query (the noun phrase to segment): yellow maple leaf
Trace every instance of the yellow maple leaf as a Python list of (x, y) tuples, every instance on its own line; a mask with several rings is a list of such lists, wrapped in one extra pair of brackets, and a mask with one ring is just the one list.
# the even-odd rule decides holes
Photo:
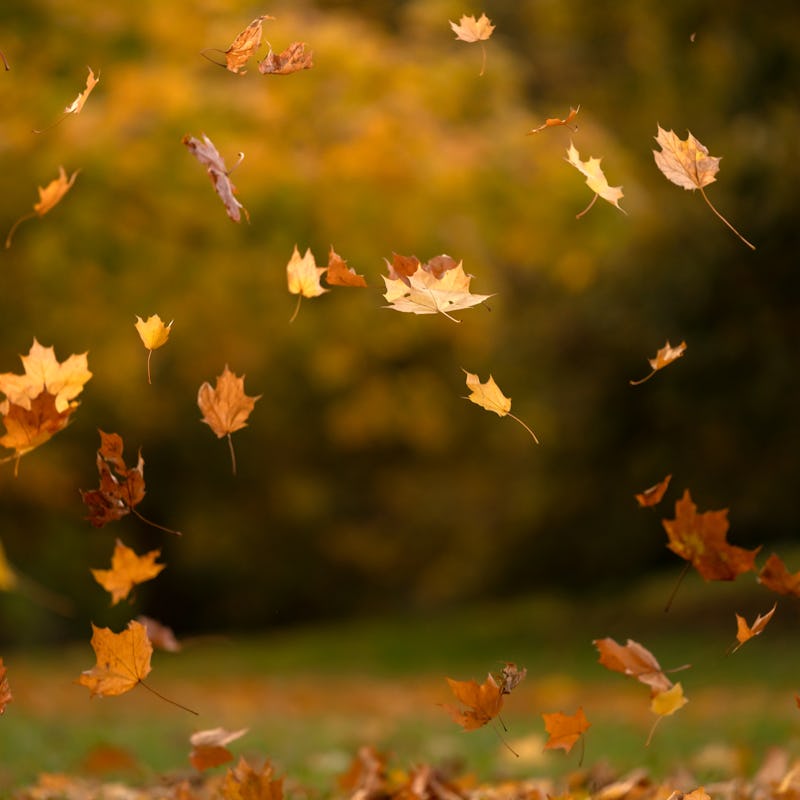
[(456, 39), (469, 43), (480, 42), (482, 50), (482, 64), (479, 76), (483, 75), (485, 71), (486, 57), (486, 53), (483, 42), (491, 37), (495, 27), (488, 18), (484, 12), (477, 20), (474, 15), (468, 16), (463, 14), (458, 24), (449, 20), (451, 28), (456, 35)]
[(161, 347), (167, 342), (173, 321), (165, 325), (158, 314), (152, 315), (144, 322), (137, 314), (136, 319), (135, 327), (144, 345), (148, 349), (147, 368), (148, 383), (151, 383), (150, 363), (152, 351)]
[(581, 218), (592, 206), (599, 195), (624, 213), (628, 213), (618, 205), (623, 196), (622, 186), (610, 187), (600, 165), (601, 158), (592, 157), (585, 161), (581, 161), (579, 153), (572, 142), (567, 151), (566, 161), (572, 165), (586, 177), (586, 183), (595, 194), (589, 205), (575, 217)]
[(314, 298), (330, 290), (321, 285), (320, 279), (322, 274), (326, 271), (326, 267), (317, 267), (314, 257), (309, 247), (301, 258), (300, 254), (296, 244), (287, 266), (287, 273), (288, 289), (290, 293), (298, 295), (298, 301), (290, 322), (294, 321), (299, 310), (301, 297)]
[(646, 745), (649, 745), (653, 734), (659, 722), (665, 717), (673, 714), (685, 705), (689, 700), (684, 696), (681, 683), (679, 682), (674, 684), (671, 688), (656, 693), (652, 696), (650, 705), (651, 709), (658, 717), (653, 725), (647, 738)]
[(111, 570), (91, 569), (92, 574), (97, 582), (112, 595), (112, 606), (127, 597), (133, 586), (156, 577), (166, 565), (154, 563), (160, 555), (161, 550), (154, 550), (139, 556), (117, 538), (115, 547), (111, 560)]
[(539, 440), (527, 424), (510, 412), (511, 406), (511, 398), (504, 396), (491, 375), (485, 383), (481, 382), (478, 375), (464, 370), (466, 377), (466, 385), (471, 390), (471, 394), (465, 398), (487, 410), (491, 411), (502, 417), (508, 416), (518, 422), (532, 437), (538, 445)]

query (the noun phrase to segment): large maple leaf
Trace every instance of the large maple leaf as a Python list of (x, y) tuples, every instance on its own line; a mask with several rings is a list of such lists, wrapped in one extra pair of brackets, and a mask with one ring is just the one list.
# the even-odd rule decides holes
[(482, 727), (499, 714), (503, 704), (503, 692), (494, 677), (490, 673), (481, 685), (474, 680), (460, 681), (449, 678), (446, 679), (457, 700), (464, 706), (465, 710), (447, 705), (443, 706), (451, 715), (454, 720), (466, 730), (472, 730)]
[(674, 519), (661, 521), (668, 536), (668, 548), (692, 564), (706, 580), (734, 580), (738, 575), (755, 569), (754, 559), (761, 547), (750, 550), (729, 544), (726, 539), (729, 526), (726, 509), (698, 513), (687, 488), (681, 499), (676, 502)]
[(150, 580), (159, 574), (164, 568), (166, 564), (157, 564), (156, 560), (160, 555), (161, 550), (154, 550), (140, 556), (117, 539), (115, 547), (111, 560), (111, 570), (92, 569), (91, 571), (96, 581), (112, 595), (112, 606), (126, 598), (133, 587), (138, 584)]

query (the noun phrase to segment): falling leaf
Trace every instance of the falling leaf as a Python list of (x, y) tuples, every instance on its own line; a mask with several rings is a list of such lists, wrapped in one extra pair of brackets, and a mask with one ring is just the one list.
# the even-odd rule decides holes
[(567, 161), (586, 177), (586, 183), (595, 194), (588, 206), (575, 217), (581, 218), (592, 206), (598, 195), (626, 214), (626, 211), (619, 206), (619, 200), (623, 198), (622, 186), (610, 187), (600, 165), (601, 159), (592, 156), (588, 161), (581, 161), (579, 153), (572, 142), (567, 152)]
[(642, 379), (629, 381), (630, 385), (639, 385), (650, 379), (656, 372), (662, 369), (683, 355), (686, 349), (686, 344), (683, 340), (678, 346), (672, 347), (667, 339), (665, 346), (657, 351), (655, 358), (648, 359), (652, 371)]
[(274, 16), (262, 15), (253, 20), (246, 28), (237, 35), (228, 49), (224, 53), (226, 60), (226, 68), (230, 71), (237, 74), (244, 74), (246, 70), (241, 69), (260, 47), (262, 35), (263, 20), (273, 20)]
[(579, 112), (580, 108), (580, 104), (576, 107), (570, 107), (570, 111), (566, 118), (562, 119), (558, 118), (547, 118), (542, 124), (528, 132), (528, 135), (536, 133), (548, 128), (562, 126), (566, 127), (573, 131), (577, 130), (577, 128), (570, 125)]
[(274, 778), (274, 772), (271, 764), (266, 760), (259, 771), (254, 769), (242, 757), (235, 768), (229, 768), (221, 787), (221, 800), (283, 800), (283, 778)]
[(443, 706), (451, 715), (454, 720), (466, 730), (472, 730), (484, 726), (500, 712), (503, 702), (503, 694), (493, 676), (489, 674), (484, 684), (478, 684), (475, 680), (459, 681), (450, 678), (446, 679), (457, 700), (467, 709), (464, 710), (447, 705)]
[(8, 672), (3, 662), (3, 660), (0, 656), (0, 714), (3, 714), (8, 703), (12, 701), (12, 695), (6, 673)]
[(703, 198), (713, 212), (739, 239), (751, 249), (756, 250), (755, 246), (743, 237), (713, 205), (707, 196), (704, 187), (716, 181), (720, 158), (710, 156), (707, 148), (687, 130), (687, 139), (681, 140), (672, 130), (666, 131), (658, 124), (656, 142), (662, 147), (660, 151), (653, 150), (655, 161), (660, 171), (673, 183), (687, 190), (693, 191), (699, 189)]
[(91, 569), (92, 574), (97, 582), (112, 595), (112, 606), (126, 598), (133, 586), (156, 577), (166, 565), (154, 563), (160, 555), (161, 550), (154, 550), (140, 556), (117, 539), (114, 551), (112, 555), (110, 570)]
[(218, 728), (199, 731), (191, 735), (190, 740), (192, 747), (189, 757), (191, 764), (200, 771), (221, 765), (233, 760), (233, 754), (227, 749), (227, 745), (243, 736), (249, 729), (245, 728), (232, 732), (218, 726)]
[(779, 594), (796, 597), (800, 597), (800, 572), (792, 574), (788, 570), (780, 557), (773, 553), (769, 557), (756, 578), (762, 585)]
[(681, 683), (677, 682), (669, 689), (657, 693), (652, 696), (650, 705), (651, 711), (658, 716), (650, 731), (646, 741), (646, 746), (649, 746), (654, 732), (658, 724), (664, 717), (672, 715), (686, 704), (689, 700), (684, 696)]
[(258, 64), (259, 73), (273, 75), (286, 75), (313, 67), (313, 52), (305, 50), (306, 44), (302, 42), (293, 42), (287, 49), (276, 55), (271, 48), (265, 57)]
[(298, 301), (290, 321), (293, 322), (297, 315), (302, 297), (311, 298), (319, 296), (329, 290), (321, 285), (320, 279), (327, 267), (316, 267), (316, 262), (309, 247), (301, 258), (296, 244), (286, 268), (289, 293), (298, 295)]
[(236, 462), (231, 437), (232, 433), (247, 426), (247, 420), (256, 402), (262, 396), (248, 397), (244, 391), (244, 374), (240, 377), (231, 372), (226, 364), (223, 371), (217, 378), (214, 389), (208, 382), (204, 382), (198, 391), (197, 402), (203, 416), (201, 421), (209, 425), (218, 438), (227, 437), (231, 454), (233, 474), (236, 475)]
[(661, 521), (668, 536), (668, 548), (691, 563), (706, 580), (734, 580), (738, 575), (755, 569), (754, 559), (761, 547), (750, 550), (731, 545), (726, 540), (728, 528), (727, 509), (698, 513), (687, 488), (675, 507), (675, 519)]
[(763, 631), (775, 612), (777, 605), (777, 601), (770, 610), (762, 615), (758, 615), (750, 627), (743, 616), (735, 614), (737, 622), (737, 631), (736, 638), (738, 643), (731, 652), (735, 652), (746, 642)]
[(99, 489), (87, 491), (81, 490), (81, 496), (89, 511), (88, 519), (94, 527), (101, 527), (126, 515), (131, 512), (143, 522), (164, 531), (180, 535), (179, 532), (164, 527), (146, 518), (135, 508), (145, 497), (145, 482), (143, 476), (144, 460), (139, 450), (137, 465), (128, 468), (122, 456), (124, 444), (121, 436), (115, 433), (106, 433), (99, 429), (101, 445), (97, 452), (96, 463), (100, 479)]
[(331, 246), (325, 275), (325, 279), (329, 286), (338, 286), (367, 287), (366, 279), (361, 275), (356, 274), (355, 270), (347, 267), (346, 261), (339, 256)]
[(5, 247), (9, 248), (15, 231), (21, 222), (36, 217), (42, 217), (59, 203), (72, 186), (80, 170), (76, 170), (68, 179), (63, 166), (59, 166), (59, 175), (43, 188), (38, 186), (39, 201), (34, 204), (33, 211), (17, 219), (12, 226), (6, 238)]
[(662, 481), (635, 495), (635, 498), (641, 507), (651, 507), (657, 505), (662, 499), (670, 483), (672, 475), (668, 474)]
[(485, 71), (486, 57), (486, 53), (483, 42), (491, 37), (495, 26), (491, 24), (485, 13), (482, 13), (480, 17), (476, 20), (474, 15), (468, 16), (463, 14), (458, 24), (450, 20), (450, 27), (456, 35), (456, 39), (470, 43), (481, 42), (482, 52), (482, 64), (479, 76), (483, 75)]
[(152, 618), (144, 615), (139, 615), (136, 619), (145, 627), (148, 638), (155, 649), (159, 649), (169, 652), (179, 652), (181, 649), (181, 644), (176, 638), (172, 629)]
[(613, 638), (606, 638), (594, 640), (594, 644), (600, 654), (599, 663), (609, 669), (635, 678), (642, 683), (650, 687), (652, 695), (669, 690), (674, 685), (663, 671), (653, 654), (638, 642), (628, 638), (626, 645), (620, 645)]
[(458, 263), (454, 268), (445, 270), (441, 277), (419, 265), (413, 275), (393, 279), (383, 275), (387, 291), (383, 296), (388, 302), (387, 307), (398, 311), (417, 314), (433, 314), (440, 313), (455, 322), (459, 322), (450, 312), (475, 306), (482, 303), (493, 295), (482, 295), (470, 293), (471, 276), (464, 272), (462, 264)]
[[(249, 214), (242, 204), (235, 198), (236, 190), (229, 177), (233, 170), (228, 170), (221, 156), (212, 141), (203, 132), (201, 141), (189, 135), (185, 135), (182, 141), (202, 165), (206, 166), (208, 174), (217, 193), (224, 203), (228, 216), (236, 222), (240, 222), (241, 217), (240, 210), (244, 212), (246, 218), (249, 223)], [(245, 157), (240, 152), (238, 164)]]
[(538, 445), (539, 440), (527, 424), (510, 412), (512, 399), (504, 396), (491, 375), (485, 383), (481, 383), (478, 375), (464, 370), (466, 377), (466, 386), (471, 390), (471, 394), (465, 398), (487, 410), (496, 413), (499, 417), (508, 416), (518, 422), (532, 437)]
[(338, 776), (337, 782), (340, 789), (344, 790), (352, 800), (376, 800), (381, 797), (386, 797), (387, 769), (386, 756), (378, 751), (373, 745), (362, 745), (358, 750), (346, 772)]
[(149, 316), (145, 322), (137, 314), (136, 319), (135, 327), (145, 347), (148, 351), (147, 366), (147, 371), (148, 383), (151, 383), (150, 363), (152, 351), (161, 347), (167, 342), (173, 321), (165, 325), (158, 314)]
[(519, 668), (514, 662), (506, 662), (499, 674), (493, 676), (500, 689), (502, 694), (510, 694), (513, 690), (527, 675), (527, 668)]
[(90, 94), (99, 81), (99, 75), (96, 77), (91, 67), (87, 67), (88, 73), (85, 90), (80, 92), (74, 101), (64, 109), (62, 116), (55, 122), (46, 128), (39, 130), (32, 131), (38, 134), (48, 130), (58, 124), (70, 114), (76, 115), (80, 113)]
[(548, 734), (548, 738), (543, 749), (563, 749), (566, 753), (570, 752), (574, 744), (591, 725), (586, 718), (584, 710), (580, 706), (574, 715), (567, 715), (561, 712), (545, 713), (541, 715), (545, 723), (545, 729)]
[(96, 654), (97, 664), (90, 670), (83, 671), (75, 682), (88, 688), (92, 696), (114, 696), (122, 694), (132, 689), (144, 679), (151, 671), (151, 663), (152, 647), (147, 637), (145, 627), (133, 619), (128, 624), (128, 629), (116, 635), (108, 628), (100, 628), (92, 624), (93, 635), (90, 643)]
[(16, 587), (18, 583), (18, 579), (15, 570), (8, 561), (2, 541), (0, 539), (0, 591), (13, 591)]

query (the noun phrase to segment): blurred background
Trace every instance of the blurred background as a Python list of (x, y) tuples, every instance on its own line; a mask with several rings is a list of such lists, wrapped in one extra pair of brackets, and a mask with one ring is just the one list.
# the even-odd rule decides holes
[[(796, 538), (800, 399), (797, 235), (800, 123), (800, 10), (794, 2), (678, 2), (522, 0), (469, 7), (450, 0), (327, 2), (276, 0), (267, 6), (228, 0), (142, 0), (135, 5), (94, 0), (5, 0), (0, 8), (0, 46), (11, 68), (0, 74), (0, 227), (5, 233), (59, 170), (81, 170), (70, 193), (47, 216), (22, 223), (0, 261), (0, 372), (18, 372), (35, 336), (61, 359), (86, 351), (92, 373), (70, 427), (20, 462), (0, 469), (0, 540), (28, 589), (0, 593), (0, 643), (36, 643), (88, 637), (88, 620), (119, 629), (134, 613), (149, 613), (182, 634), (253, 630), (411, 609), (426, 611), (544, 591), (591, 600), (675, 564), (660, 522), (687, 487), (701, 510), (730, 508), (731, 543), (782, 547)], [(395, 252), (427, 259), (444, 252), (463, 262), (475, 292), (495, 295), (487, 305), (456, 313), (462, 322), (383, 309), (385, 262)], [(140, 513), (185, 535), (178, 539), (130, 517), (96, 530), (89, 525), (78, 489), (96, 488), (97, 428), (123, 436), (129, 461), (141, 447), (147, 491)], [(700, 196), (668, 183), (652, 161), (657, 123), (684, 138), (688, 129), (723, 161), (708, 197), (758, 249), (753, 253), (716, 219)], [(258, 57), (302, 39), (314, 52), (314, 69), (285, 77), (229, 73), (199, 55), (206, 47), (224, 50), (254, 16), (270, 13)], [(227, 445), (200, 422), (196, 391), (228, 365), (259, 399), (245, 429), (233, 435), (239, 474), (232, 475)], [(295, 243), (324, 265), (330, 245), (368, 280), (368, 289), (339, 289), (303, 303), (295, 322), (284, 270)], [(88, 568), (107, 568), (117, 536), (139, 553), (160, 547), (166, 570), (114, 609)], [(208, 134), (230, 166), (244, 156), (232, 179), (252, 221), (234, 224), (181, 137)], [(495, 379), (542, 442), (538, 448), (519, 426), (467, 403), (462, 368)], [(610, 185), (623, 185), (625, 215), (602, 201), (578, 221), (592, 193), (564, 157), (571, 139), (583, 158), (600, 157)], [(456, 41), (447, 21), (484, 11), (495, 25), (482, 78), (480, 45)], [(170, 341), (152, 356), (152, 386), (134, 319), (156, 313), (174, 323)], [(686, 356), (641, 386), (630, 387), (665, 341), (687, 342)], [(84, 89), (88, 64), (101, 78), (81, 113), (38, 135)], [(657, 512), (639, 509), (633, 496), (669, 473), (675, 477)], [(528, 130), (580, 104), (576, 133), (556, 127), (527, 137)]]

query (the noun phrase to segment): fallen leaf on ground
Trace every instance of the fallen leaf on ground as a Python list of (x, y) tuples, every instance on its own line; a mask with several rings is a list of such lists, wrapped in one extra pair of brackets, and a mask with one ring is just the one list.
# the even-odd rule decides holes
[(454, 721), (467, 730), (472, 730), (484, 726), (500, 712), (503, 702), (503, 694), (493, 676), (489, 674), (483, 684), (478, 684), (475, 680), (459, 681), (449, 678), (445, 678), (457, 699), (467, 710), (447, 705), (442, 706), (451, 714)]
[(566, 160), (586, 177), (586, 183), (595, 194), (588, 206), (575, 217), (581, 218), (592, 206), (599, 195), (624, 213), (627, 213), (618, 204), (624, 195), (621, 186), (611, 188), (600, 166), (601, 158), (592, 157), (587, 161), (581, 161), (579, 153), (572, 142), (567, 151)]
[(773, 553), (767, 560), (757, 577), (758, 582), (776, 593), (800, 598), (800, 572), (791, 574), (780, 557)]
[(271, 47), (265, 57), (258, 64), (259, 73), (271, 75), (286, 75), (313, 67), (313, 51), (305, 51), (306, 43), (302, 42), (295, 42), (279, 54), (275, 54)]
[(563, 749), (566, 753), (570, 752), (575, 743), (580, 737), (591, 725), (588, 721), (582, 708), (582, 706), (572, 715), (567, 715), (561, 712), (543, 713), (541, 715), (545, 723), (545, 727), (548, 737), (543, 749)]
[(75, 682), (88, 688), (92, 696), (114, 696), (122, 694), (132, 689), (144, 679), (151, 671), (152, 646), (147, 638), (145, 627), (133, 619), (128, 624), (128, 628), (117, 635), (108, 628), (99, 628), (92, 623), (93, 635), (90, 643), (95, 652), (97, 663), (92, 669), (83, 672)]
[(640, 507), (651, 507), (657, 505), (662, 499), (670, 483), (672, 475), (668, 474), (662, 481), (635, 495), (635, 497)]
[(561, 126), (565, 126), (574, 132), (577, 128), (570, 125), (580, 110), (580, 104), (576, 108), (570, 107), (570, 111), (566, 118), (562, 119), (558, 118), (548, 118), (539, 126), (530, 130), (527, 135), (536, 133), (548, 128)]
[(650, 379), (656, 372), (662, 369), (683, 355), (686, 349), (686, 344), (683, 340), (678, 346), (672, 347), (667, 339), (665, 346), (657, 351), (655, 358), (648, 359), (652, 371), (642, 379), (629, 381), (630, 385), (639, 385)]
[(173, 321), (165, 325), (158, 314), (149, 316), (145, 322), (137, 314), (135, 326), (145, 347), (148, 351), (147, 366), (147, 371), (148, 383), (151, 383), (150, 363), (152, 351), (161, 347), (167, 342)]
[(111, 569), (107, 570), (94, 569), (90, 570), (96, 581), (112, 595), (112, 606), (126, 598), (133, 586), (156, 577), (166, 565), (154, 563), (160, 555), (161, 550), (154, 550), (139, 556), (117, 538), (115, 547), (111, 560)]
[(746, 622), (745, 618), (735, 613), (737, 624), (737, 632), (736, 637), (738, 644), (730, 651), (734, 654), (743, 644), (761, 633), (771, 619), (777, 607), (777, 601), (770, 610), (762, 615), (758, 615), (751, 626)]
[(491, 411), (502, 417), (508, 416), (518, 422), (532, 437), (538, 445), (539, 440), (527, 424), (510, 412), (512, 399), (504, 396), (491, 375), (486, 382), (482, 383), (478, 375), (464, 370), (466, 377), (466, 385), (471, 390), (471, 394), (465, 398), (487, 410)]
[(283, 800), (283, 778), (274, 778), (274, 772), (271, 765), (267, 760), (258, 771), (251, 767), (245, 759), (241, 758), (236, 767), (230, 768), (226, 774), (221, 789), (221, 796), (223, 800)]
[(227, 749), (227, 745), (243, 736), (249, 729), (245, 728), (232, 732), (218, 726), (218, 728), (202, 730), (191, 735), (190, 740), (192, 747), (189, 757), (191, 764), (200, 771), (221, 765), (233, 760), (233, 754)]

